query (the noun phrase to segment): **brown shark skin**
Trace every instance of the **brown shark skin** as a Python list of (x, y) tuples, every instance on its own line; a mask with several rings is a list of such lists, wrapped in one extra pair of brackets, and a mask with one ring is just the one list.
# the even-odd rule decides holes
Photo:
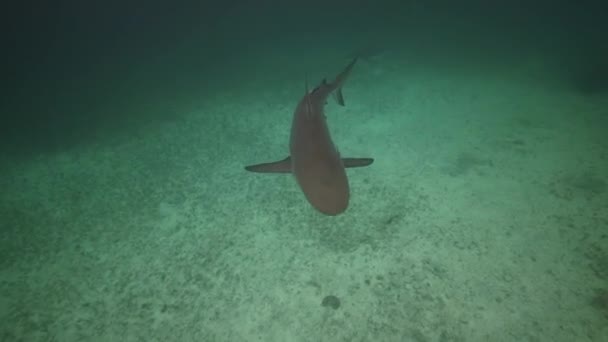
[(345, 169), (341, 160), (340, 155), (331, 138), (324, 112), (324, 107), (330, 94), (341, 87), (351, 71), (356, 61), (354, 60), (337, 76), (335, 81), (329, 84), (324, 82), (303, 97), (296, 108), (293, 119), (291, 131), (290, 146), (290, 152), (292, 164), (292, 170), (299, 185), (310, 204), (325, 215), (336, 215), (345, 211), (349, 204), (350, 191)]
[(253, 165), (245, 168), (254, 172), (292, 172), (309, 203), (320, 212), (327, 215), (337, 215), (344, 212), (348, 207), (350, 195), (350, 190), (345, 167), (357, 167), (370, 165), (374, 160), (370, 158), (348, 158), (342, 159), (331, 138), (324, 112), (324, 107), (328, 97), (336, 90), (339, 103), (343, 105), (341, 92), (341, 88), (349, 75), (356, 61), (355, 59), (330, 83), (323, 82), (316, 88), (305, 94), (298, 104), (294, 113), (291, 130), (290, 145), (290, 157), (277, 162)]

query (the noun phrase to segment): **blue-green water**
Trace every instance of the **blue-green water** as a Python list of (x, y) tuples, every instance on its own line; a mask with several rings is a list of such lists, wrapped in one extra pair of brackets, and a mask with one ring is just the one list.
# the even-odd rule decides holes
[[(480, 1), (357, 1), (311, 2), (263, 1), (212, 3), (97, 3), (69, 1), (37, 6), (26, 6), (4, 13), (2, 122), (0, 132), (0, 341), (604, 341), (608, 341), (608, 62), (608, 9), (598, 1), (575, 4), (552, 2), (497, 4)], [(348, 211), (336, 217), (323, 216), (309, 205), (290, 174), (248, 174), (242, 166), (287, 157), (292, 112), (308, 84), (312, 88), (325, 77), (332, 79), (354, 56), (360, 57), (344, 88), (345, 108), (330, 101), (325, 108), (333, 140), (344, 156), (376, 158), (370, 167), (348, 170), (352, 195)]]

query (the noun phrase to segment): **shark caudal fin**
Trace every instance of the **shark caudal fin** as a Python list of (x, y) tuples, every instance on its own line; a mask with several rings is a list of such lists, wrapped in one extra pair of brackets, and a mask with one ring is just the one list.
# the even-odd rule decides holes
[(279, 161), (258, 164), (247, 166), (246, 165), (245, 170), (252, 172), (261, 173), (291, 173), (291, 156)]
[(342, 87), (344, 83), (348, 77), (352, 69), (357, 61), (357, 58), (353, 58), (352, 60), (342, 72), (336, 76), (335, 80), (329, 85), (335, 99), (337, 103), (341, 106), (345, 106), (345, 103), (342, 91)]

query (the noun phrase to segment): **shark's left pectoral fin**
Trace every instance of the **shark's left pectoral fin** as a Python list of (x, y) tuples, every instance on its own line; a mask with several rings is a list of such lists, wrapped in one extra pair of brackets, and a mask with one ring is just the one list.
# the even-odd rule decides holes
[(374, 162), (374, 158), (342, 158), (342, 161), (345, 168), (363, 167), (366, 166), (370, 165)]
[(282, 160), (274, 162), (264, 163), (247, 166), (244, 168), (248, 171), (260, 173), (291, 173), (291, 157), (288, 157)]

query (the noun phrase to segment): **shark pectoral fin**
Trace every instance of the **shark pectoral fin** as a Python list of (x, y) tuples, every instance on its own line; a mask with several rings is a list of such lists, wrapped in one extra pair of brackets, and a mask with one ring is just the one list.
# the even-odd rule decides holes
[(374, 160), (373, 158), (342, 158), (342, 161), (345, 168), (363, 167), (372, 164)]
[(284, 159), (276, 162), (264, 163), (247, 166), (244, 168), (248, 171), (260, 173), (291, 173), (291, 156)]
[(339, 87), (334, 93), (334, 97), (337, 103), (341, 106), (345, 106), (345, 103), (341, 87)]

